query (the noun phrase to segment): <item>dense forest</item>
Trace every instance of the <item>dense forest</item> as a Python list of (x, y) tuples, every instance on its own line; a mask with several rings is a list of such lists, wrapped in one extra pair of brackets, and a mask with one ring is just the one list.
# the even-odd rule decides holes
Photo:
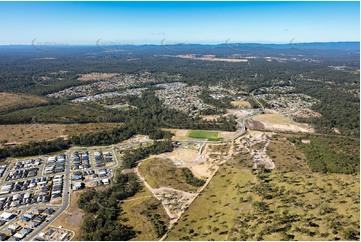
[[(236, 123), (233, 117), (223, 117), (213, 121), (206, 121), (200, 118), (193, 118), (182, 112), (172, 109), (168, 109), (162, 105), (162, 103), (154, 94), (154, 90), (144, 91), (141, 97), (129, 96), (126, 101), (135, 108), (131, 108), (126, 111), (122, 111), (107, 109), (95, 104), (81, 105), (71, 104), (57, 104), (15, 111), (6, 114), (0, 115), (0, 124), (35, 123), (78, 123), (101, 122), (124, 122), (129, 128), (133, 127), (138, 132), (149, 135), (153, 138), (163, 138), (165, 132), (160, 132), (158, 128), (164, 127), (175, 128), (198, 129), (214, 129), (228, 131), (234, 131), (236, 128)], [(104, 141), (106, 144), (110, 141)]]
[(40, 141), (36, 142), (32, 141), (27, 144), (5, 147), (0, 149), (0, 160), (1, 160), (10, 156), (11, 157), (19, 157), (37, 155), (41, 155), (45, 154), (59, 151), (67, 149), (70, 147), (70, 142), (63, 139), (63, 138), (59, 138), (51, 141)]
[(223, 117), (216, 120), (210, 121), (206, 121), (200, 118), (192, 118), (186, 114), (172, 109), (168, 109), (163, 106), (159, 99), (155, 96), (153, 91), (147, 91), (143, 93), (142, 98), (129, 97), (129, 104), (138, 107), (135, 109), (131, 109), (128, 114), (127, 123), (137, 123), (141, 124), (145, 126), (154, 127), (194, 129), (210, 130), (215, 129), (215, 130), (234, 131), (236, 130), (236, 120), (232, 117)]
[[(359, 147), (360, 143), (359, 140), (343, 138), (333, 137), (323, 137), (311, 135), (308, 135), (300, 137), (289, 138), (291, 142), (295, 143), (303, 152), (306, 156), (308, 164), (312, 171), (316, 172), (327, 173), (337, 173), (352, 174), (359, 173), (360, 166), (360, 162)], [(302, 143), (302, 139), (311, 141), (309, 143)]]
[(188, 168), (182, 168), (182, 171), (186, 177), (186, 182), (191, 185), (196, 187), (200, 187), (204, 185), (205, 183), (205, 181), (194, 176), (190, 169)]
[[(179, 76), (179, 79), (166, 81), (179, 81), (194, 85), (208, 86), (217, 85), (237, 91), (251, 92), (263, 87), (269, 87), (281, 80), (284, 84), (296, 87), (295, 91), (309, 95), (322, 101), (312, 108), (321, 113), (321, 119), (305, 120), (315, 125), (318, 132), (325, 133), (334, 133), (333, 128), (337, 128), (345, 135), (359, 136), (359, 91), (360, 86), (359, 65), (359, 43), (327, 43), (325, 44), (306, 44), (298, 48), (288, 45), (261, 45), (257, 44), (233, 45), (226, 44), (210, 46), (200, 45), (158, 46), (122, 46), (112, 47), (123, 51), (107, 51), (107, 48), (91, 47), (44, 47), (49, 49), (41, 51), (25, 46), (4, 46), (0, 48), (0, 90), (9, 92), (45, 95), (69, 87), (85, 84), (77, 80), (81, 73), (101, 72), (134, 74), (146, 71), (155, 74), (165, 73)], [(57, 122), (92, 122), (99, 119), (114, 122), (147, 122), (157, 126), (181, 128), (234, 130), (233, 120), (221, 120), (211, 123), (193, 119), (182, 113), (162, 107), (161, 102), (149, 93), (140, 99), (132, 98), (128, 101), (138, 109), (122, 113), (104, 109), (98, 106), (92, 107), (93, 111), (88, 107), (69, 105), (67, 100), (50, 100), (46, 106), (36, 107), (29, 104), (29, 108), (21, 110), (10, 110), (0, 115), (0, 123), (29, 123), (35, 120), (36, 123)], [(175, 57), (179, 55), (188, 53), (199, 55), (213, 54), (217, 57), (239, 58), (252, 57), (246, 62), (239, 63), (215, 61), (201, 61)], [(204, 110), (201, 114), (217, 114), (230, 105), (228, 99), (217, 101), (210, 98), (208, 93), (202, 93), (201, 98), (206, 102), (215, 106), (218, 110)], [(36, 77), (49, 76), (49, 79), (39, 81)], [(56, 117), (55, 111), (60, 114), (62, 118)], [(272, 57), (271, 61), (265, 58)], [(342, 68), (330, 68), (337, 66)]]
[(111, 186), (102, 190), (98, 190), (92, 189), (88, 190), (79, 197), (78, 205), (85, 213), (81, 226), (81, 240), (94, 241), (130, 240), (136, 236), (136, 231), (131, 227), (125, 225), (120, 222), (121, 210), (120, 201), (132, 196), (136, 194), (140, 190), (140, 186), (135, 175), (129, 175), (117, 174)]
[[(360, 134), (360, 103), (359, 105), (360, 98), (332, 85), (326, 85), (326, 89), (324, 83), (313, 82), (309, 81), (302, 81), (296, 85), (297, 89), (301, 92), (316, 98), (320, 100), (320, 102), (312, 107), (315, 110), (321, 113), (323, 117), (307, 120), (311, 123), (314, 124), (318, 132), (323, 133), (334, 133), (333, 128), (337, 128), (340, 129), (341, 133), (345, 135), (350, 135), (358, 138)], [(306, 119), (301, 121), (307, 121)]]
[(139, 161), (146, 158), (151, 155), (154, 155), (172, 151), (173, 150), (173, 146), (171, 141), (169, 140), (165, 140), (167, 141), (154, 142), (151, 146), (139, 148), (134, 150), (127, 150), (124, 152), (122, 160), (123, 160), (123, 167), (126, 168), (132, 168), (136, 166), (138, 162)]
[(209, 95), (212, 93), (205, 89), (205, 90), (202, 91), (201, 95), (199, 95), (199, 98), (206, 103), (210, 105), (215, 107), (215, 112), (213, 113), (224, 113), (225, 109), (229, 109), (234, 107), (232, 105), (231, 103), (232, 99), (227, 97), (222, 98), (218, 99), (219, 100), (213, 98)]

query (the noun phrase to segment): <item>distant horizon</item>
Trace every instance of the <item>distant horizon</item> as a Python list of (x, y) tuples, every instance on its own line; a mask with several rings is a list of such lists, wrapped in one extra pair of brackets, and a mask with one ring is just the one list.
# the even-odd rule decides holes
[(272, 44), (302, 43), (325, 42), (360, 42), (360, 2), (308, 2), (291, 1), (217, 2), (82, 2), (0, 2), (0, 23), (7, 23), (0, 26), (0, 45), (30, 45), (35, 38), (37, 42), (57, 44), (76, 45), (93, 45), (100, 39), (103, 45), (109, 43), (123, 45), (131, 45), (160, 44), (163, 39), (165, 44), (196, 43), (202, 44), (235, 43), (249, 43)]
[[(336, 44), (340, 43), (357, 43), (361, 44), (359, 40), (355, 41), (351, 40), (349, 41), (322, 41), (300, 42), (286, 42), (282, 43), (278, 42), (232, 42), (226, 43), (228, 42), (210, 43), (204, 43), (198, 42), (200, 43), (193, 42), (169, 44), (155, 43), (149, 43), (127, 44), (102, 44), (101, 46), (148, 46), (146, 45), (153, 46), (171, 46), (194, 45), (206, 45), (204, 46), (211, 45), (257, 45), (255, 44), (262, 45), (289, 45), (312, 44), (321, 44), (332, 43)], [(66, 43), (60, 44), (53, 44), (49, 41), (50, 42), (43, 42), (38, 46), (49, 47), (55, 47), (78, 46), (99, 46), (97, 43), (74, 43), (70, 44)], [(0, 46), (35, 46), (32, 43), (28, 44), (14, 43), (16, 44), (0, 44)], [(47, 45), (43, 43), (50, 43)]]

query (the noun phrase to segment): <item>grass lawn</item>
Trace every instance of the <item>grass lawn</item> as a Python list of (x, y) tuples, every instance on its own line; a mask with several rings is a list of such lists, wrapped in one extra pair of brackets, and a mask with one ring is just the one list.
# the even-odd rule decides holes
[(130, 107), (129, 105), (126, 105), (119, 107), (119, 110), (123, 111), (127, 111), (131, 108)]
[(193, 138), (197, 138), (208, 139), (210, 141), (218, 141), (222, 139), (220, 137), (219, 139), (220, 132), (216, 131), (212, 131), (196, 130), (190, 130), (187, 135), (188, 137)]
[(139, 168), (140, 175), (141, 174), (152, 188), (169, 187), (180, 190), (187, 191), (195, 191), (199, 188), (186, 183), (186, 177), (181, 168), (176, 167), (169, 159), (152, 158), (146, 160), (142, 162)]

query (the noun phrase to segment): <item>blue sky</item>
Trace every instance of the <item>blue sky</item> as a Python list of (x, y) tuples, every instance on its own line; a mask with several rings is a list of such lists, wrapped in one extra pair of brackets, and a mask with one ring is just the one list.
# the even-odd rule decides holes
[(81, 44), (113, 44), (161, 44), (162, 40), (165, 44), (188, 43), (221, 43), (230, 42), (282, 43), (297, 42), (359, 41), (360, 31), (360, 2), (355, 2), (0, 2), (0, 44), (30, 44), (36, 38), (36, 43)]

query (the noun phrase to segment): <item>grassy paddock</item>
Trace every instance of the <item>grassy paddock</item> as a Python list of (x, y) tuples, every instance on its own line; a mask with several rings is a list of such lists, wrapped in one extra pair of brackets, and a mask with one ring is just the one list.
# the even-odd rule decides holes
[[(229, 240), (228, 231), (231, 230), (234, 224), (234, 220), (241, 211), (250, 211), (252, 208), (251, 201), (257, 200), (256, 196), (253, 197), (253, 200), (248, 198), (247, 190), (250, 189), (250, 184), (253, 180), (254, 176), (250, 170), (240, 170), (229, 164), (224, 164), (208, 186), (192, 204), (183, 216), (176, 227), (170, 233), (166, 240)], [(249, 199), (247, 202), (241, 202), (241, 196), (244, 200)]]
[[(124, 220), (126, 225), (131, 226), (137, 231), (137, 236), (131, 240), (141, 241), (146, 240), (150, 241), (159, 239), (156, 227), (154, 223), (154, 217), (157, 217), (159, 221), (163, 221), (164, 225), (168, 225), (169, 221), (168, 215), (166, 213), (161, 204), (157, 199), (153, 197), (149, 190), (142, 185), (143, 189), (134, 196), (124, 201), (121, 206), (123, 210), (121, 217), (122, 220)], [(149, 211), (154, 216), (150, 216), (144, 212)]]
[(155, 158), (151, 158), (146, 160), (142, 162), (139, 168), (140, 173), (146, 180), (152, 188), (169, 187), (185, 191), (195, 191), (199, 188), (196, 186), (194, 186), (187, 183), (187, 178), (181, 168), (177, 168), (170, 160), (166, 159)]
[(254, 240), (296, 240), (300, 241), (309, 240), (359, 240), (360, 212), (360, 191), (359, 174), (323, 174), (316, 172), (311, 172), (307, 167), (304, 154), (287, 140), (280, 138), (271, 140), (269, 147), (268, 154), (275, 161), (276, 169), (269, 173), (252, 174), (249, 167), (252, 163), (246, 154), (237, 154), (221, 167), (206, 189), (194, 201), (175, 227), (169, 233), (168, 240)]

